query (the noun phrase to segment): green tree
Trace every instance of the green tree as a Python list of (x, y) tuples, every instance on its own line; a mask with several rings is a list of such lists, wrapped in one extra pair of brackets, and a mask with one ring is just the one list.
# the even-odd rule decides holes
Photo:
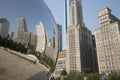
[(113, 71), (115, 72), (111, 72), (108, 76), (108, 80), (120, 80), (120, 71), (116, 72), (118, 71)]
[(55, 80), (55, 78), (53, 77), (49, 80)]
[(2, 44), (2, 37), (0, 35), (0, 47)]
[(90, 73), (92, 74), (88, 74), (87, 77), (88, 80), (100, 80), (100, 76), (99, 73)]
[(26, 48), (21, 44), (16, 42), (12, 42), (14, 41), (7, 39), (9, 38), (4, 38), (0, 37), (0, 46), (2, 46), (13, 50), (23, 52), (21, 53), (26, 53), (27, 49), (28, 48)]
[(53, 77), (49, 80), (60, 80), (60, 77), (56, 78)]
[(61, 73), (61, 75), (65, 76), (66, 74), (67, 76), (67, 72), (64, 68)]
[(37, 51), (33, 50), (29, 53), (33, 55), (35, 55), (38, 59), (39, 55), (38, 56), (39, 53)]
[(80, 72), (72, 71), (71, 71), (68, 76), (68, 80), (84, 80), (84, 74)]
[(54, 80), (60, 80), (60, 77), (59, 77)]
[(42, 53), (38, 52), (39, 56), (38, 54), (38, 59), (40, 60), (42, 56)]
[(66, 69), (63, 69), (60, 75), (61, 80), (67, 80), (67, 73)]

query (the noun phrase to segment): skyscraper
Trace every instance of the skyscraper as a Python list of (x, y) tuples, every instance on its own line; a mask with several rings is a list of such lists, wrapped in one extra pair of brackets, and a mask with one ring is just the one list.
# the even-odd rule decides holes
[(78, 25), (83, 26), (83, 20), (82, 9), (81, 0), (72, 0), (70, 4), (70, 25)]
[(62, 26), (59, 24), (57, 24), (58, 31), (59, 35), (58, 33), (59, 39), (59, 50), (62, 51)]
[(17, 36), (17, 40), (18, 42), (22, 42), (24, 39), (23, 40), (24, 32), (27, 32), (26, 20), (23, 18), (25, 17), (19, 16), (17, 21), (18, 29)]
[(19, 43), (21, 43), (27, 48), (29, 48), (30, 41), (31, 37), (31, 33), (29, 32), (23, 32), (22, 36), (23, 34), (22, 39), (24, 39), (20, 41), (23, 41)]
[(44, 26), (41, 21), (37, 26), (36, 24), (37, 34), (37, 44), (36, 51), (38, 51), (42, 53), (44, 52), (46, 43), (46, 36)]
[(66, 51), (61, 51), (60, 53), (59, 51), (58, 60), (56, 66), (56, 68), (54, 74), (53, 74), (55, 78), (60, 77), (61, 73), (63, 70), (64, 69), (66, 69)]
[(93, 47), (93, 62), (94, 62), (93, 66), (94, 64), (93, 68), (93, 72), (98, 72), (98, 66), (97, 53), (96, 46), (95, 37), (96, 36), (92, 35), (92, 39)]
[(1, 18), (0, 21), (0, 36), (3, 38), (8, 37), (9, 27), (9, 23), (7, 19), (5, 18)]
[(94, 31), (95, 35), (96, 45), (97, 51), (98, 63), (99, 69), (99, 73), (110, 73), (112, 71), (116, 71), (120, 70), (120, 20), (112, 14), (110, 9), (109, 8), (105, 8), (103, 9), (98, 12), (99, 14), (98, 18), (99, 22), (99, 28), (98, 28)]
[(14, 35), (14, 32), (9, 32), (9, 39), (13, 39)]
[(32, 50), (36, 50), (37, 39), (37, 35), (31, 34), (30, 45)]
[(66, 64), (66, 69), (68, 73), (71, 71), (76, 71), (83, 72), (87, 73), (92, 72), (92, 66), (93, 68), (92, 63), (93, 63), (92, 56), (93, 49), (92, 46), (92, 40), (91, 31), (86, 28), (83, 22), (82, 9), (81, 1), (79, 0), (72, 0), (70, 4), (70, 24), (67, 30), (66, 43), (66, 61), (67, 59)]

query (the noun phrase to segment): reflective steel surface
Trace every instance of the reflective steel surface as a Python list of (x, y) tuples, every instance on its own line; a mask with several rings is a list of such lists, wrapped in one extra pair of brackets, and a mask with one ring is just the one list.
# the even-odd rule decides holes
[[(45, 54), (54, 60), (54, 66), (52, 67), (55, 67), (55, 64), (57, 59), (58, 51), (59, 51), (58, 48), (58, 44), (59, 46), (58, 42), (59, 38), (58, 40), (58, 35), (57, 31), (56, 24), (52, 15), (49, 9), (45, 3), (44, 0), (1, 0), (0, 5), (0, 18), (5, 18), (9, 21), (10, 25), (9, 24), (10, 31), (16, 32), (15, 33), (16, 37), (17, 36), (18, 28), (18, 21), (17, 21), (20, 16), (24, 18), (25, 20), (25, 22), (27, 29), (28, 32), (32, 32), (33, 34), (37, 34), (36, 26), (40, 24), (42, 24), (43, 28), (40, 30), (44, 30), (41, 34), (45, 33), (44, 34), (44, 39), (42, 41), (42, 45), (40, 46), (46, 46), (42, 48), (42, 53)], [(41, 43), (40, 41), (39, 43)]]

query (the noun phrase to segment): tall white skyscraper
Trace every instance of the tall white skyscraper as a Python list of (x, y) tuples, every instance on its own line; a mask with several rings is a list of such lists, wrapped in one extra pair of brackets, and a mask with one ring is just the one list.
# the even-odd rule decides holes
[(1, 18), (0, 21), (0, 36), (3, 38), (8, 37), (9, 27), (9, 23), (7, 19), (5, 18)]
[(70, 24), (67, 30), (66, 43), (66, 69), (68, 73), (71, 71), (76, 71), (83, 72), (87, 73), (92, 72), (93, 65), (92, 54), (93, 51), (92, 48), (93, 50), (92, 45), (92, 40), (91, 31), (86, 28), (83, 22), (82, 9), (81, 1), (79, 0), (72, 0), (70, 4)]
[(37, 44), (36, 51), (38, 51), (42, 53), (44, 52), (46, 44), (46, 36), (44, 26), (41, 21), (37, 26), (36, 24), (37, 34)]

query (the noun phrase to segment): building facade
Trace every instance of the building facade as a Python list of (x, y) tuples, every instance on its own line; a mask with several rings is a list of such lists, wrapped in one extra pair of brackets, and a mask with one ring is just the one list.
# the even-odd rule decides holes
[(37, 39), (37, 35), (33, 34), (31, 34), (30, 45), (30, 46), (32, 50), (36, 50)]
[(98, 18), (99, 22), (99, 28), (98, 28), (94, 31), (95, 35), (96, 44), (97, 52), (98, 61), (99, 71), (100, 75), (102, 73), (108, 73), (112, 71), (119, 70), (120, 70), (120, 20), (112, 14), (110, 9), (109, 8), (105, 8), (101, 10), (100, 9)]
[(25, 18), (21, 16), (19, 16), (17, 20), (18, 30), (16, 40), (17, 42), (22, 44), (27, 48), (28, 48), (30, 40), (31, 33), (29, 32), (28, 32), (27, 28), (27, 24)]
[(44, 26), (41, 21), (36, 27), (37, 31), (37, 42), (36, 51), (43, 53), (45, 51), (46, 41), (46, 36), (44, 28)]
[(58, 31), (59, 35), (58, 33), (59, 39), (59, 51), (62, 51), (62, 26), (59, 24), (57, 24)]
[(21, 35), (24, 35), (22, 36), (23, 40), (21, 40), (22, 42), (21, 43), (27, 48), (29, 48), (30, 41), (31, 37), (31, 33), (29, 32), (25, 32)]
[(1, 18), (0, 21), (0, 36), (3, 38), (8, 37), (9, 27), (9, 23), (7, 19), (5, 18)]
[(9, 39), (13, 39), (14, 35), (14, 32), (9, 32)]
[(60, 75), (64, 68), (65, 70), (66, 68), (66, 51), (61, 51), (58, 56), (58, 60), (56, 66), (55, 73), (54, 71), (54, 76), (55, 78), (60, 77)]
[(93, 63), (94, 67), (93, 68), (93, 72), (98, 72), (98, 62), (97, 55), (96, 44), (95, 39), (95, 35), (92, 35), (92, 39), (93, 47), (93, 57), (94, 65)]
[(27, 30), (27, 26), (25, 18), (21, 16), (20, 15), (17, 19), (18, 30), (17, 34), (17, 38), (19, 41), (23, 40), (23, 33), (25, 32), (29, 32)]
[(70, 24), (68, 28), (67, 27), (66, 43), (66, 50), (67, 48), (66, 55), (66, 69), (68, 73), (71, 71), (76, 71), (88, 73), (92, 72), (93, 64), (92, 66), (93, 62), (92, 57), (93, 57), (92, 53), (93, 51), (92, 44), (92, 40), (91, 31), (87, 28), (85, 26), (83, 22), (82, 9), (81, 1), (79, 0), (72, 0), (70, 4)]

